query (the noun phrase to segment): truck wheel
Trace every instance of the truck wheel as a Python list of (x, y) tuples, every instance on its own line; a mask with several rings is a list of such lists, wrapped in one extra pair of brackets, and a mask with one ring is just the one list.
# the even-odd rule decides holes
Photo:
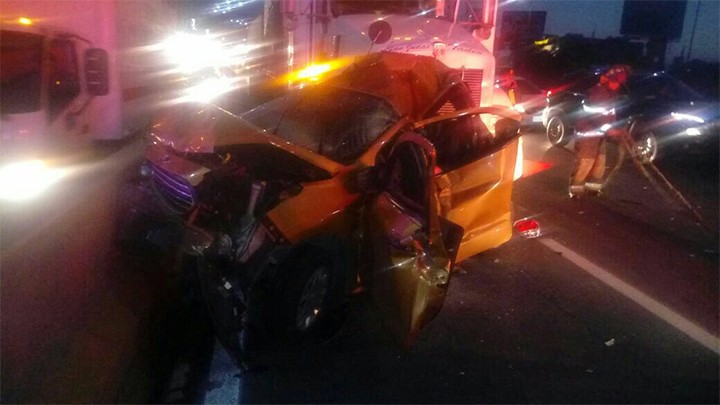
[(562, 146), (566, 145), (569, 141), (571, 130), (559, 115), (555, 115), (549, 119), (546, 129), (546, 135), (549, 142), (554, 146)]

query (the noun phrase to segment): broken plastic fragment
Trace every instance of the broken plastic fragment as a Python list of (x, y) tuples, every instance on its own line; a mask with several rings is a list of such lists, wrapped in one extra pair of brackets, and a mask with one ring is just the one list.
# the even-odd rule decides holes
[(532, 218), (524, 218), (514, 222), (513, 226), (515, 230), (519, 232), (523, 237), (530, 238), (535, 238), (541, 236), (540, 226), (538, 221)]

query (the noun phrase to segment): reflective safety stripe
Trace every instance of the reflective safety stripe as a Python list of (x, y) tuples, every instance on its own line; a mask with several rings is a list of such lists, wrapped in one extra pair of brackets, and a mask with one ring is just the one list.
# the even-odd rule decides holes
[(571, 185), (568, 190), (570, 197), (576, 196), (577, 195), (582, 194), (586, 191), (583, 185)]
[(601, 183), (587, 182), (585, 184), (585, 189), (592, 191), (601, 191), (603, 186)]
[(614, 107), (610, 107), (599, 105), (593, 105), (583, 104), (583, 110), (588, 113), (607, 115), (614, 115), (615, 111)]
[(590, 131), (583, 131), (585, 132), (577, 131), (575, 135), (579, 137), (599, 137), (604, 136), (607, 134), (603, 131), (597, 130), (592, 130)]

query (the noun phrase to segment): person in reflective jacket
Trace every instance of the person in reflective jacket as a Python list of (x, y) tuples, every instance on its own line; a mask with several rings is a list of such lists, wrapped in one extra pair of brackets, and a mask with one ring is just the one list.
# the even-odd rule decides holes
[(621, 136), (625, 129), (612, 127), (616, 120), (615, 110), (620, 88), (626, 81), (631, 69), (625, 65), (615, 65), (602, 74), (598, 84), (591, 88), (588, 96), (583, 102), (583, 114), (576, 123), (576, 134), (575, 143), (576, 163), (570, 181), (569, 192), (570, 198), (576, 198), (586, 193), (595, 195), (601, 193), (603, 184), (602, 180), (605, 172), (606, 140), (608, 136)]

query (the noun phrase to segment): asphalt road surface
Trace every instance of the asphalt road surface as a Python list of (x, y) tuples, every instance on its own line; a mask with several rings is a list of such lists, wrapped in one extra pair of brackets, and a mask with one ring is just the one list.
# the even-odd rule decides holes
[(172, 257), (154, 252), (122, 253), (116, 249), (113, 236), (124, 198), (122, 190), (143, 150), (140, 144), (130, 144), (91, 162), (97, 164), (40, 201), (21, 207), (4, 205), (0, 213), (2, 370), (1, 402), (146, 403), (490, 403), (717, 403), (719, 399), (718, 176), (717, 155), (669, 160), (658, 167), (697, 213), (693, 214), (662, 187), (657, 188), (627, 160), (614, 174), (603, 197), (571, 202), (565, 192), (573, 158), (571, 148), (551, 148), (538, 131), (525, 134), (526, 177), (517, 181), (513, 199), (515, 218), (531, 216), (539, 220), (544, 234), (535, 240), (515, 237), (505, 245), (466, 260), (453, 276), (445, 306), (410, 349), (398, 349), (385, 333), (372, 309), (359, 300), (341, 334), (319, 347), (282, 355), (269, 366), (242, 371), (232, 364), (210, 333), (205, 314), (177, 294), (184, 280), (171, 268)]

